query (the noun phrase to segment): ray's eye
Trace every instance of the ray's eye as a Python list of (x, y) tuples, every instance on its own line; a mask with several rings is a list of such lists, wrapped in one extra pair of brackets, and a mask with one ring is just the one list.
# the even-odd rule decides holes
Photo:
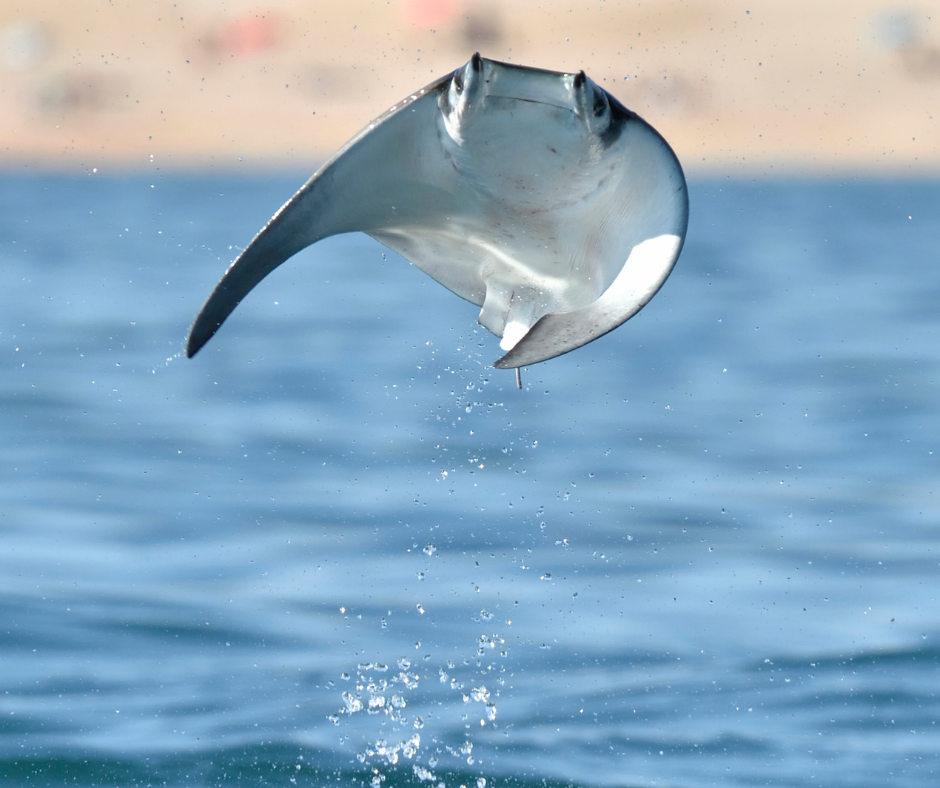
[(463, 79), (462, 74), (458, 73), (453, 78), (453, 84), (455, 89), (458, 94), (462, 93), (464, 88), (464, 83)]

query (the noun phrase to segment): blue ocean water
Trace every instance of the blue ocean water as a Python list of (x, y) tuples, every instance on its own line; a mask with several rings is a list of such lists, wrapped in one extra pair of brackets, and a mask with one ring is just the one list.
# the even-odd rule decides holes
[(0, 774), (5, 785), (201, 785), (654, 786), (935, 786), (940, 778), (940, 248), (940, 183), (849, 181), (692, 182), (690, 231), (683, 255), (663, 290), (637, 318), (586, 348), (523, 371), (523, 392), (511, 374), (487, 366), (499, 355), (496, 339), (474, 325), (477, 311), (365, 236), (337, 237), (307, 250), (263, 281), (195, 360), (180, 357), (187, 327), (227, 264), (302, 180), (298, 177), (21, 176), (0, 178), (0, 426)]

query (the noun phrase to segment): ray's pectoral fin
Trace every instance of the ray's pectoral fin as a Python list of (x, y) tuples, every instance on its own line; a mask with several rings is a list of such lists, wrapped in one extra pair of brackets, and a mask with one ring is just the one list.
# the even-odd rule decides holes
[(353, 231), (372, 231), (401, 224), (401, 216), (414, 218), (430, 206), (444, 205), (438, 186), (421, 170), (424, 151), (431, 149), (437, 138), (437, 126), (433, 119), (438, 111), (439, 85), (449, 81), (449, 76), (395, 106), (360, 132), (329, 161), (285, 204), (256, 236), (226, 272), (196, 318), (187, 340), (186, 353), (190, 358), (209, 340), (246, 295), (274, 269), (305, 247), (330, 236)]
[(226, 272), (204, 304), (192, 326), (186, 343), (186, 355), (191, 358), (213, 335), (246, 295), (274, 269), (302, 249), (318, 240), (317, 223), (313, 221), (310, 213), (316, 209), (311, 200), (304, 200), (302, 192), (285, 205), (256, 236)]
[(635, 314), (654, 296), (670, 273), (681, 250), (683, 238), (672, 234), (665, 234), (644, 241), (634, 246), (625, 265), (609, 288), (595, 301), (584, 308), (568, 312), (545, 314), (515, 342), (507, 348), (501, 342), (501, 347), (510, 351), (494, 363), (494, 367), (504, 369), (517, 368), (546, 360), (578, 348), (616, 328)]

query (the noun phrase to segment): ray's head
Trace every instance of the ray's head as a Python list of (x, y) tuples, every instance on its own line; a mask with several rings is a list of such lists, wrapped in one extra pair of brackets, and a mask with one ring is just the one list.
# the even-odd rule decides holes
[(533, 194), (548, 200), (544, 208), (558, 207), (558, 200), (578, 200), (596, 188), (605, 168), (600, 163), (617, 140), (622, 126), (631, 116), (581, 71), (575, 74), (546, 71), (486, 59), (476, 54), (440, 86), (440, 135), (444, 151), (456, 169), (488, 197), (509, 205), (518, 204), (531, 208)]
[(450, 137), (459, 144), (475, 128), (488, 126), (503, 121), (499, 116), (502, 110), (524, 115), (526, 108), (534, 113), (549, 107), (568, 113), (572, 128), (576, 119), (582, 133), (602, 139), (611, 128), (613, 112), (607, 93), (593, 82), (583, 71), (573, 74), (534, 69), (486, 59), (475, 53), (467, 63), (456, 70), (444, 84), (440, 100), (442, 119)]

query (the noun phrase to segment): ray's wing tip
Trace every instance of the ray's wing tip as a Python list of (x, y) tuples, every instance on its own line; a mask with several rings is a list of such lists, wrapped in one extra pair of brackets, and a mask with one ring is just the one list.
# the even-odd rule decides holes
[(503, 356), (493, 363), (494, 368), (501, 369), (515, 369), (549, 360), (574, 348), (566, 348), (562, 350), (555, 348), (547, 352), (545, 347), (539, 342), (533, 343), (533, 338), (545, 336), (545, 321), (552, 315), (551, 313), (542, 316), (514, 346)]
[(201, 343), (196, 340), (193, 332), (191, 331), (187, 339), (185, 347), (185, 353), (187, 358), (192, 358), (201, 348), (204, 343)]
[(185, 351), (187, 358), (191, 358), (196, 355), (215, 333), (215, 330), (206, 331), (204, 327), (200, 326), (198, 318), (190, 330), (186, 343)]
[(530, 352), (527, 353), (525, 348), (520, 348), (524, 341), (524, 337), (515, 347), (493, 363), (494, 368), (507, 370), (530, 366), (534, 364), (554, 358), (558, 353), (546, 356), (539, 353), (534, 354)]

